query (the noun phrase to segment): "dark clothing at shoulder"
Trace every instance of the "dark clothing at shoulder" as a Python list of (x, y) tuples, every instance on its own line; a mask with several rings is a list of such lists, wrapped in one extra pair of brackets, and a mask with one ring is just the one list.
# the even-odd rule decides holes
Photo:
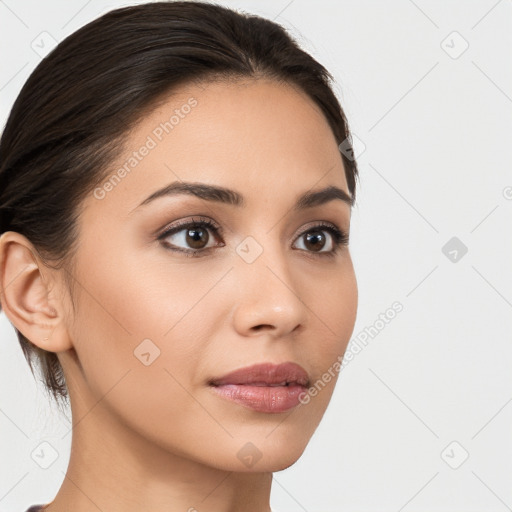
[(34, 505), (30, 507), (26, 512), (40, 512), (42, 509), (43, 505)]

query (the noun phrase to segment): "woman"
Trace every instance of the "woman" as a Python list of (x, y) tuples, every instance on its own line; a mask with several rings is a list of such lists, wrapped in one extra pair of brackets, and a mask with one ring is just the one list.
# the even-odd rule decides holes
[(1, 305), (17, 333), (28, 363), (39, 366), (51, 397), (61, 404), (69, 400), (73, 419), (71, 455), (66, 477), (53, 502), (29, 511), (138, 511), (201, 510), (268, 512), (272, 473), (289, 467), (300, 457), (327, 408), (355, 321), (357, 306), (357, 288), (348, 242), (357, 175), (346, 118), (330, 86), (331, 75), (295, 43), (282, 27), (268, 20), (202, 2), (157, 2), (113, 10), (64, 39), (28, 78), (11, 111), (0, 144), (0, 230)]

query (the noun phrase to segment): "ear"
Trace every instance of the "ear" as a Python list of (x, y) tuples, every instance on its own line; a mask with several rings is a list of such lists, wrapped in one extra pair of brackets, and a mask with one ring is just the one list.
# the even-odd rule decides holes
[(68, 350), (72, 345), (64, 320), (64, 308), (62, 302), (56, 298), (63, 296), (63, 290), (58, 289), (62, 280), (57, 281), (55, 273), (39, 257), (34, 247), (27, 238), (17, 232), (7, 231), (0, 238), (0, 294), (1, 306), (11, 323), (30, 341), (35, 345), (47, 351), (56, 352)]

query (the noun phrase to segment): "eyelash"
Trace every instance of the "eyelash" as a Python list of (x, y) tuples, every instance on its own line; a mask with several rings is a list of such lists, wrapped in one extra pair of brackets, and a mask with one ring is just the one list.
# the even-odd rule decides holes
[[(169, 250), (181, 253), (188, 257), (200, 257), (201, 253), (209, 252), (213, 247), (195, 250), (186, 250), (174, 247), (164, 241), (168, 237), (186, 229), (195, 228), (207, 228), (214, 232), (214, 234), (222, 237), (223, 233), (222, 228), (212, 221), (208, 219), (193, 220), (193, 219), (180, 222), (165, 231), (157, 237), (157, 240), (162, 241), (163, 245)], [(347, 246), (349, 242), (349, 238), (347, 234), (339, 229), (333, 224), (325, 222), (321, 222), (315, 225), (310, 226), (296, 238), (299, 238), (312, 231), (326, 231), (330, 233), (333, 239), (333, 250), (329, 251), (324, 251), (317, 253), (300, 249), (301, 251), (306, 252), (314, 256), (327, 257), (334, 257), (342, 246)]]

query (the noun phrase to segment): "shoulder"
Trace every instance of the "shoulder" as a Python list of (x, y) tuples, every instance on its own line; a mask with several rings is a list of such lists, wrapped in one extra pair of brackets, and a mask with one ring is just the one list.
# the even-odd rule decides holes
[(34, 505), (29, 508), (26, 512), (40, 512), (42, 509), (43, 505)]

